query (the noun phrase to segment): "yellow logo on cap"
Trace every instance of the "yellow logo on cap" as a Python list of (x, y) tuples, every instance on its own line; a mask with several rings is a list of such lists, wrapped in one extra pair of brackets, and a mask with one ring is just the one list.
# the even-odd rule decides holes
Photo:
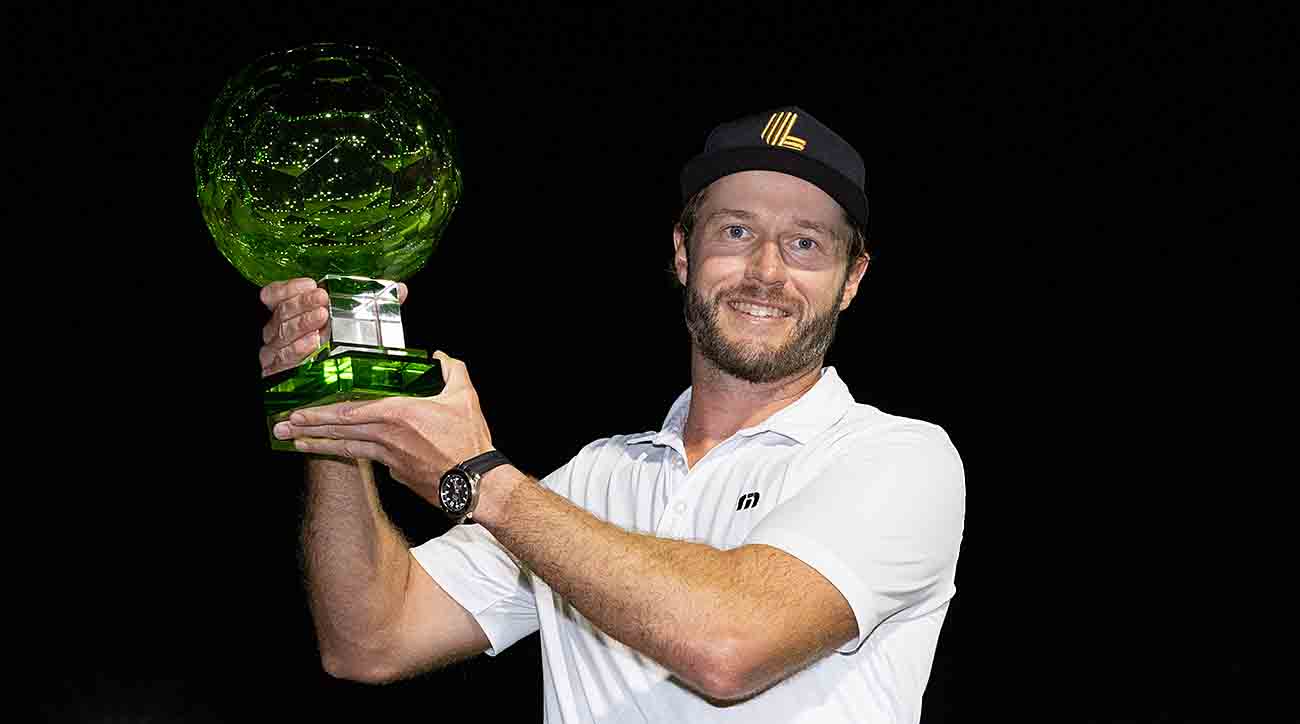
[(763, 139), (767, 144), (801, 151), (805, 149), (806, 140), (789, 135), (798, 116), (792, 112), (780, 112), (772, 114), (761, 135)]

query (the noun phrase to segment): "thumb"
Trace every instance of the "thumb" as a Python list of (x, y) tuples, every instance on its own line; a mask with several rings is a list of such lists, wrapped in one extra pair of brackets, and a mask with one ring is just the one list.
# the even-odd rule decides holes
[(452, 357), (441, 351), (435, 351), (432, 356), (439, 361), (445, 385), (444, 392), (451, 389), (461, 389), (467, 387), (472, 387), (465, 362)]

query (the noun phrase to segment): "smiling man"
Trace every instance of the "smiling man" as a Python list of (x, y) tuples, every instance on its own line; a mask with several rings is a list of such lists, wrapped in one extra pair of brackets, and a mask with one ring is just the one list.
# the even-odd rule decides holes
[[(813, 185), (794, 176), (772, 171), (752, 170), (733, 173), (710, 184), (696, 201), (704, 216), (701, 224), (679, 225), (675, 232), (675, 266), (686, 291), (686, 320), (697, 350), (715, 369), (751, 383), (768, 383), (818, 368), (830, 344), (838, 315), (852, 300), (869, 260), (863, 251), (848, 248), (855, 232), (839, 205)], [(730, 323), (734, 341), (723, 333), (724, 320)], [(689, 264), (691, 240), (695, 246), (696, 263)], [(746, 346), (744, 339), (760, 340)]]
[[(483, 652), (494, 655), (531, 632), (540, 631), (547, 722), (916, 722), (953, 585), (964, 520), (964, 474), (959, 456), (942, 428), (856, 402), (834, 368), (822, 367), (841, 311), (853, 301), (867, 268), (865, 170), (858, 152), (801, 108), (787, 107), (720, 125), (681, 173), (684, 210), (673, 235), (675, 267), (692, 342), (691, 385), (671, 407), (661, 430), (599, 439), (541, 481), (530, 477), (495, 450), (464, 364), (440, 354), (447, 388), (434, 398), (346, 403), (297, 412), (275, 432), (308, 454), (309, 501), (304, 536), (310, 595), (324, 666), (335, 675), (371, 682), (390, 681)], [(261, 298), (273, 312), (261, 358), (266, 375), (297, 363), (318, 340), (324, 296), (309, 279), (266, 286)], [(380, 509), (368, 460), (381, 462), (401, 482), (463, 524), (412, 549)]]

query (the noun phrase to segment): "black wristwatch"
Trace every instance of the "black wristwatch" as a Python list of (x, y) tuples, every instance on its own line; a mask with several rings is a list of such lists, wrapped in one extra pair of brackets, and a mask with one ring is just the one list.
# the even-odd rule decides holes
[(499, 465), (508, 464), (509, 460), (500, 451), (492, 450), (471, 458), (450, 469), (441, 476), (438, 490), (439, 501), (444, 512), (457, 524), (470, 520), (479, 498), (478, 482), (482, 476)]

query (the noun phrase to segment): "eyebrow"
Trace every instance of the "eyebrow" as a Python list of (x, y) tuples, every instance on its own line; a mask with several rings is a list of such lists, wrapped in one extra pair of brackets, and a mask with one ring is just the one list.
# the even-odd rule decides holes
[(705, 220), (706, 225), (719, 217), (733, 217), (748, 220), (757, 218), (756, 215), (750, 212), (738, 209), (724, 209), (716, 210), (707, 216)]
[[(729, 209), (723, 208), (713, 212), (704, 220), (705, 226), (719, 217), (731, 217), (746, 220), (756, 219), (757, 215), (751, 212), (739, 209)], [(831, 238), (838, 238), (834, 230), (824, 224), (807, 219), (795, 218), (792, 223), (797, 227), (819, 232)]]
[(831, 238), (838, 238), (837, 234), (830, 228), (823, 224), (810, 220), (795, 218), (793, 222), (795, 226), (819, 232)]

